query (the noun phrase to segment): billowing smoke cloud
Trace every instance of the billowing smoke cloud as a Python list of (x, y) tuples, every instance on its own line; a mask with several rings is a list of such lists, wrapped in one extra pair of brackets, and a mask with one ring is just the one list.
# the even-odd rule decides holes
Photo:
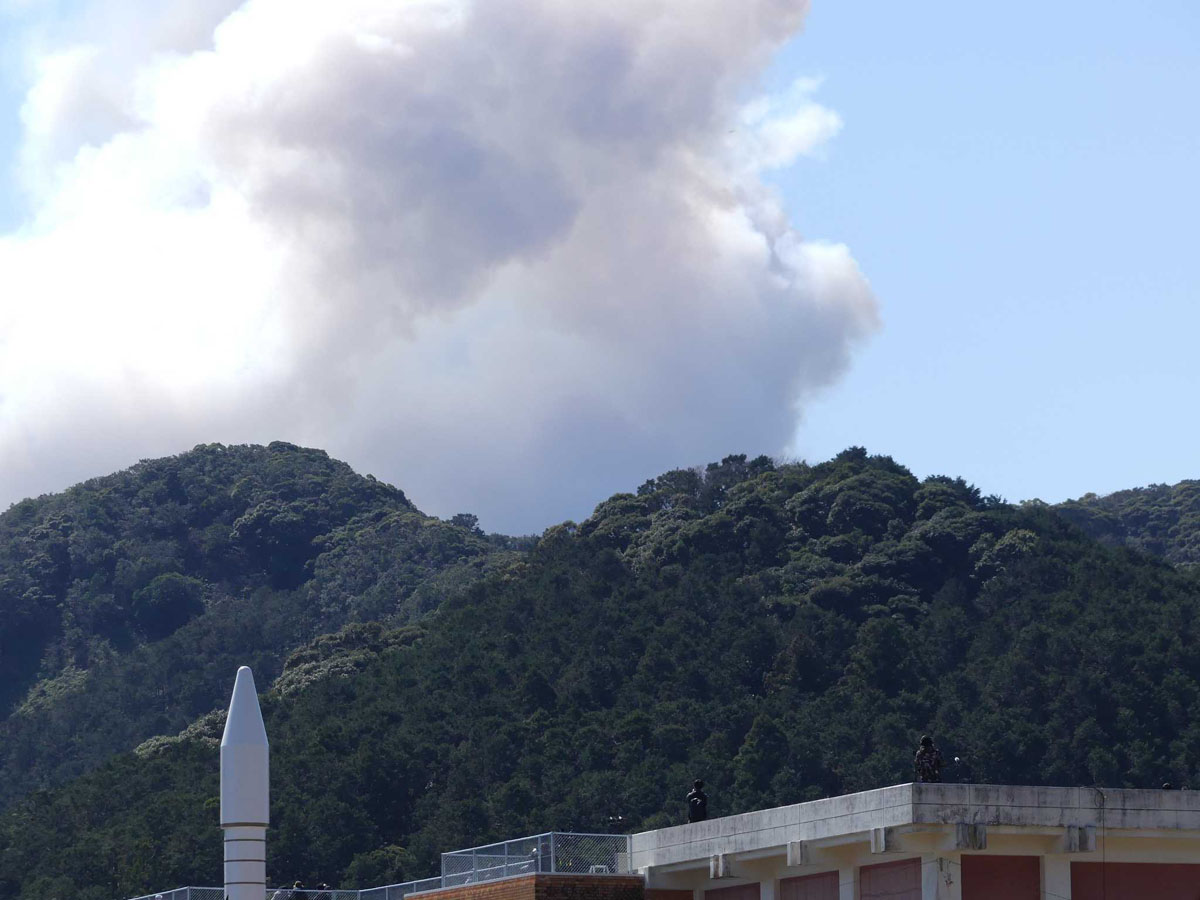
[(476, 511), (486, 527), (521, 532), (587, 513), (596, 501), (661, 470), (739, 452), (782, 452), (790, 441), (804, 398), (839, 375), (855, 342), (875, 327), (874, 298), (846, 247), (796, 235), (763, 175), (817, 149), (841, 127), (804, 80), (782, 95), (748, 102), (748, 92), (778, 45), (800, 29), (808, 0), (339, 0), (191, 0), (84, 12), (69, 32), (37, 32), (28, 45), (31, 83), (22, 112), (21, 182), (32, 212), (21, 228), (0, 240), (0, 504), (202, 441), (290, 440), (316, 445), (404, 488), (420, 506), (438, 514)]

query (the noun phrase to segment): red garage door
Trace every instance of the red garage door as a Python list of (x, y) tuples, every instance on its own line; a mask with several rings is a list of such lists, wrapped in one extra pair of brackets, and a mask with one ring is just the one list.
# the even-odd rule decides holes
[(1039, 900), (1041, 895), (1040, 880), (1040, 858), (1035, 856), (973, 855), (962, 856), (962, 900)]
[(921, 865), (919, 857), (895, 862), (868, 866), (860, 868), (860, 900), (921, 900)]
[(813, 875), (785, 879), (780, 881), (779, 900), (839, 900), (839, 873), (834, 871)]
[(1104, 863), (1075, 863), (1071, 865), (1072, 900), (1169, 900), (1200, 900), (1200, 864)]
[(760, 900), (760, 884), (756, 882), (752, 884), (711, 889), (704, 892), (705, 900)]

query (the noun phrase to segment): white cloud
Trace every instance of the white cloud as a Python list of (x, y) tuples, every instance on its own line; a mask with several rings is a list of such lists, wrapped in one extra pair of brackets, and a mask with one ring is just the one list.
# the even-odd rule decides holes
[(18, 232), (0, 238), (0, 469), (7, 473), (1, 503), (200, 441), (289, 439), (316, 444), (399, 485), (433, 512), (476, 511), (489, 527), (523, 531), (586, 512), (592, 503), (659, 470), (741, 451), (781, 452), (791, 437), (800, 402), (843, 370), (851, 347), (876, 325), (871, 293), (845, 246), (801, 241), (759, 174), (818, 150), (841, 127), (839, 117), (816, 102), (814, 81), (748, 107), (742, 99), (775, 47), (801, 25), (807, 0), (492, 0), (354, 0), (337, 4), (275, 0), (216, 3), (170, 3), (135, 37), (114, 27), (146, 4), (86, 12), (50, 49), (30, 54), (35, 77), (24, 107), (23, 171), (36, 213)]
[(811, 78), (803, 78), (795, 81), (784, 95), (763, 97), (743, 107), (737, 127), (729, 133), (734, 159), (752, 173), (783, 168), (792, 165), (799, 157), (814, 153), (841, 130), (842, 120), (836, 113), (822, 106), (813, 99), (821, 81)]

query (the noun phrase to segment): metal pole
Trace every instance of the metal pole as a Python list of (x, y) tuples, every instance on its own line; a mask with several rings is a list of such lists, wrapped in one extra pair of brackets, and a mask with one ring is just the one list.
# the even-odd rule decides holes
[(550, 873), (556, 873), (556, 833), (551, 832), (549, 836), (550, 850)]

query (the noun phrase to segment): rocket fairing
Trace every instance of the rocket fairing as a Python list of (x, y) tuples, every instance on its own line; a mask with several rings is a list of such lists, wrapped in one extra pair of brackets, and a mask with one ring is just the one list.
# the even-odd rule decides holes
[(225, 893), (228, 900), (262, 900), (266, 892), (265, 860), (266, 829), (269, 823), (269, 747), (252, 672), (248, 666), (238, 669), (220, 749), (220, 823), (225, 835), (224, 849)]
[(248, 825), (268, 826), (269, 822), (269, 747), (252, 672), (249, 667), (243, 666), (238, 670), (220, 747), (220, 820), (222, 827)]

